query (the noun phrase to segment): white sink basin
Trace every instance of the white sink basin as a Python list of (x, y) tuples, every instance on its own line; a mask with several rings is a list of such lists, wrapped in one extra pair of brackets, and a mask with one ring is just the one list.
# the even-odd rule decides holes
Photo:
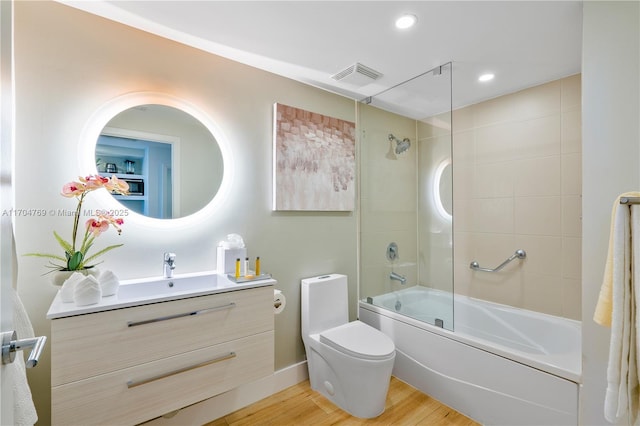
[(219, 281), (223, 286), (227, 287), (232, 283), (224, 276), (211, 273), (206, 274), (189, 274), (177, 275), (172, 278), (166, 278), (160, 277), (130, 280), (124, 281), (120, 284), (117, 297), (120, 300), (126, 300), (143, 298), (149, 295), (159, 296), (166, 295), (173, 295), (188, 292), (187, 293), (211, 290), (218, 288)]
[(51, 319), (141, 305), (172, 300), (258, 287), (275, 285), (276, 281), (270, 278), (260, 280), (244, 282), (236, 282), (231, 280), (225, 275), (218, 274), (214, 271), (183, 274), (177, 274), (172, 278), (156, 277), (126, 280), (121, 281), (117, 295), (103, 297), (99, 303), (85, 306), (77, 306), (73, 303), (62, 302), (59, 292), (52, 303), (47, 314), (47, 318)]

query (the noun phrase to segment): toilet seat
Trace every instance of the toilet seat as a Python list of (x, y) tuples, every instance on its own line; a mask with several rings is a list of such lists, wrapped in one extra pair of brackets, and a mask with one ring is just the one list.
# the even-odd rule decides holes
[(392, 340), (387, 336), (378, 330), (360, 321), (354, 321), (343, 325), (326, 330), (320, 333), (320, 342), (332, 347), (339, 351), (361, 359), (378, 360), (388, 358), (394, 354), (395, 346)]

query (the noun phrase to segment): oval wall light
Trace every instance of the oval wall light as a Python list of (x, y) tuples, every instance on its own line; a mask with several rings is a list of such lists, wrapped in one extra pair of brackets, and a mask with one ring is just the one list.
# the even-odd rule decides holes
[(395, 26), (399, 29), (407, 29), (413, 26), (414, 26), (417, 21), (417, 16), (412, 14), (405, 14), (398, 18), (395, 22)]

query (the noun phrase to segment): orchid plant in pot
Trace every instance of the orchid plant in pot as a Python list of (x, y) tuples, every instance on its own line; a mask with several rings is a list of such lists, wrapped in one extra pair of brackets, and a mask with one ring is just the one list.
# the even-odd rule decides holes
[(77, 204), (73, 217), (73, 225), (71, 241), (67, 241), (54, 230), (53, 233), (55, 238), (64, 251), (64, 256), (55, 254), (29, 253), (25, 255), (49, 258), (51, 262), (46, 266), (62, 273), (60, 278), (54, 277), (53, 282), (57, 285), (62, 285), (65, 277), (77, 271), (86, 274), (97, 274), (95, 259), (107, 252), (123, 245), (117, 244), (108, 246), (88, 256), (88, 254), (98, 236), (113, 226), (120, 235), (121, 227), (124, 222), (122, 218), (116, 218), (105, 212), (99, 212), (88, 219), (85, 223), (83, 236), (80, 242), (78, 238), (83, 201), (89, 193), (103, 188), (108, 191), (115, 194), (128, 195), (128, 184), (118, 179), (115, 175), (110, 178), (103, 177), (99, 175), (90, 175), (68, 183), (64, 185), (61, 194), (68, 198), (76, 198)]

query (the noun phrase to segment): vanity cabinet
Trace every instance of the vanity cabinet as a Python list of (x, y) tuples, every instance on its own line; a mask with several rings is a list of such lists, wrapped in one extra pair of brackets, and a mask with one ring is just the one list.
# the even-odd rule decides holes
[(51, 324), (52, 376), (52, 421), (53, 425), (137, 424), (227, 391), (239, 385), (273, 374), (274, 364), (273, 286), (264, 286), (163, 302), (53, 319)]

